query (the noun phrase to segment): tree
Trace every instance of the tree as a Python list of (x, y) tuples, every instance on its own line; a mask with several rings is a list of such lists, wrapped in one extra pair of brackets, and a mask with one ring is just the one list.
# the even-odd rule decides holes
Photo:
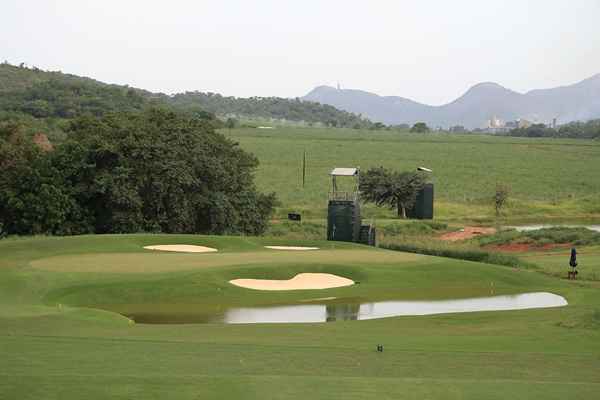
[(425, 133), (430, 132), (430, 128), (428, 127), (426, 123), (422, 122), (418, 122), (414, 124), (410, 130), (410, 132), (415, 133)]
[(0, 182), (0, 236), (8, 234), (49, 234), (56, 233), (66, 221), (71, 202), (58, 178), (58, 171), (50, 164), (48, 156), (26, 136), (18, 125), (2, 125), (0, 129)]
[(360, 176), (360, 189), (362, 198), (366, 201), (375, 203), (378, 207), (386, 205), (393, 209), (396, 209), (399, 217), (406, 218), (406, 210), (410, 208), (414, 205), (418, 192), (423, 188), (426, 182), (426, 178), (422, 173), (414, 172), (396, 172), (381, 167), (370, 169)]
[(238, 122), (235, 118), (231, 118), (231, 117), (227, 119), (225, 124), (226, 128), (227, 128), (230, 130), (236, 127), (238, 123)]
[(494, 203), (496, 215), (498, 218), (500, 215), (502, 210), (506, 204), (508, 200), (510, 193), (510, 189), (507, 185), (501, 184), (497, 184), (494, 197)]
[(74, 120), (69, 128), (67, 140), (56, 146), (54, 151), (44, 152), (13, 128), (0, 129), (0, 216), (1, 234), (26, 234), (47, 233), (58, 234), (147, 232), (224, 234), (229, 233), (260, 234), (265, 230), (275, 203), (275, 195), (257, 192), (252, 176), (259, 161), (254, 156), (240, 149), (237, 144), (215, 131), (209, 122), (160, 109), (150, 109), (141, 113), (113, 113), (102, 117), (86, 116)]

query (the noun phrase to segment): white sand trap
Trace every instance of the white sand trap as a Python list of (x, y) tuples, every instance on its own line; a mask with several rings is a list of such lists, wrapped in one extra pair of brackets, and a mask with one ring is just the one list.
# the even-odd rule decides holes
[(199, 253), (216, 252), (219, 250), (212, 248), (203, 246), (191, 245), (181, 245), (161, 245), (145, 246), (143, 249), (165, 251), (176, 252)]
[(292, 250), (296, 251), (315, 250), (319, 250), (319, 248), (317, 247), (312, 247), (292, 246), (264, 246), (265, 248), (277, 250)]
[(349, 286), (354, 284), (353, 280), (327, 273), (301, 273), (288, 280), (274, 280), (252, 279), (237, 279), (229, 281), (231, 284), (248, 289), (277, 291), (286, 290), (300, 290), (325, 289)]

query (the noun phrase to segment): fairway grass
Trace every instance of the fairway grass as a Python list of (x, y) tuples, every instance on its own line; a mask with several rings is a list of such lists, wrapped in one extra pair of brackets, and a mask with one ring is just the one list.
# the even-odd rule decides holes
[[(0, 399), (112, 399), (153, 398), (186, 399), (210, 398), (229, 399), (365, 399), (535, 399), (596, 398), (600, 396), (600, 283), (588, 281), (571, 282), (533, 271), (375, 249), (352, 244), (317, 241), (290, 241), (244, 237), (221, 237), (186, 235), (110, 235), (55, 238), (8, 239), (0, 241)], [(488, 296), (493, 289), (495, 295), (544, 291), (564, 296), (570, 304), (562, 308), (456, 314), (314, 324), (208, 324), (159, 325), (137, 324), (110, 309), (138, 306), (175, 312), (182, 307), (208, 312), (221, 306), (285, 304), (323, 297), (385, 299), (443, 299)], [(235, 278), (288, 279), (301, 272), (332, 273), (361, 283), (353, 286), (332, 289), (266, 292), (238, 288), (227, 281)], [(148, 252), (142, 247), (155, 243), (196, 244), (217, 248), (219, 253), (195, 254)], [(312, 246), (323, 249), (315, 252), (283, 252), (263, 249), (266, 244)], [(384, 345), (384, 353), (376, 352), (376, 344)]]

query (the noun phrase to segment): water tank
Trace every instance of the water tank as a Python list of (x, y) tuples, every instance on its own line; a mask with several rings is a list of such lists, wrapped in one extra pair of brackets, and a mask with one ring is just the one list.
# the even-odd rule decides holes
[(434, 186), (432, 183), (428, 183), (418, 192), (416, 200), (414, 206), (410, 209), (406, 210), (408, 218), (417, 219), (433, 219), (434, 215)]
[(361, 224), (360, 209), (358, 201), (334, 200), (330, 200), (328, 204), (328, 214), (327, 237), (328, 240), (355, 242), (359, 241), (360, 230)]

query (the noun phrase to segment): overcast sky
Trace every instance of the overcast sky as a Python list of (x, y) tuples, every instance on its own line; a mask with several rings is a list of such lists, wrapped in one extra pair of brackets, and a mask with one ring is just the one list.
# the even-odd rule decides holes
[(435, 1), (233, 0), (208, 1), (196, 0), (0, 0), (0, 59), (92, 77), (106, 82), (123, 84), (168, 93), (190, 90), (210, 91), (239, 96), (302, 96), (315, 86), (325, 84), (366, 90), (383, 95), (398, 95), (431, 104), (441, 104), (452, 100), (480, 81), (493, 81), (517, 91), (571, 84), (600, 72), (600, 0), (530, 1)]

